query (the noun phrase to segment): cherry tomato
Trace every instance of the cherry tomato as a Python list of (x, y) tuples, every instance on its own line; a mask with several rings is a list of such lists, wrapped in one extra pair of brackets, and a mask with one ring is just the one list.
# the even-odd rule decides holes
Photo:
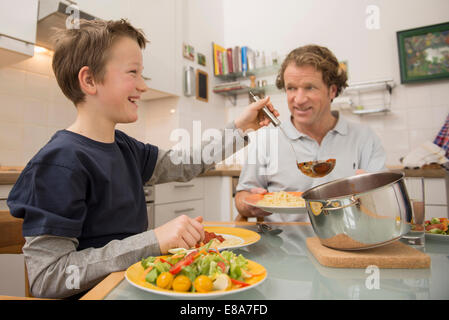
[(183, 275), (178, 275), (174, 280), (172, 286), (173, 290), (175, 291), (182, 292), (186, 292), (190, 289), (191, 285), (191, 281), (190, 280), (187, 276)]
[(173, 281), (173, 275), (169, 272), (162, 272), (158, 277), (156, 281), (157, 286), (164, 289), (170, 289), (172, 285)]
[(209, 292), (212, 290), (213, 286), (212, 280), (207, 276), (205, 275), (201, 275), (197, 277), (194, 282), (194, 286), (197, 292), (204, 293)]

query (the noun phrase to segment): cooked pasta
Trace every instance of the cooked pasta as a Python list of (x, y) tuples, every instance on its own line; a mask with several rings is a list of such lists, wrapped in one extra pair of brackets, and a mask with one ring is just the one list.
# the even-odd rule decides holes
[(302, 197), (294, 195), (284, 191), (276, 192), (265, 194), (263, 199), (257, 202), (257, 205), (271, 207), (305, 207), (305, 201)]

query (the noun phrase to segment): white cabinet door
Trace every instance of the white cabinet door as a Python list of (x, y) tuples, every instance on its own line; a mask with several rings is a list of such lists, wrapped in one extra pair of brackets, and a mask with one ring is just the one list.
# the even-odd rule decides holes
[(187, 182), (173, 182), (162, 184), (155, 185), (155, 203), (160, 204), (185, 201), (188, 200), (202, 199), (204, 196), (204, 180), (200, 178), (197, 178)]
[(38, 10), (38, 0), (20, 0), (10, 1), (2, 0), (0, 3), (0, 34), (3, 34), (0, 37), (0, 67), (15, 63), (33, 56), (34, 54), (34, 44), (36, 40), (36, 33)]
[(160, 91), (171, 94), (176, 94), (176, 81), (181, 81), (181, 78), (176, 79), (175, 54), (182, 54), (175, 52), (175, 0), (131, 0), (130, 17), (130, 21), (134, 27), (142, 29), (150, 42), (147, 46), (143, 53), (143, 61), (144, 67), (143, 76), (152, 80), (146, 81), (148, 87)]
[(192, 218), (199, 216), (203, 216), (204, 221), (208, 219), (204, 216), (203, 205), (203, 200), (193, 200), (191, 201), (187, 201), (175, 203), (163, 204), (155, 205), (155, 227), (158, 227), (182, 215), (186, 215)]
[(446, 185), (445, 179), (441, 178), (428, 178), (424, 179), (425, 191), (425, 201), (426, 205), (446, 205), (448, 204), (447, 200)]
[(430, 220), (433, 218), (441, 218), (445, 217), (448, 218), (448, 210), (447, 206), (438, 206), (426, 205), (425, 208), (425, 218), (426, 220)]

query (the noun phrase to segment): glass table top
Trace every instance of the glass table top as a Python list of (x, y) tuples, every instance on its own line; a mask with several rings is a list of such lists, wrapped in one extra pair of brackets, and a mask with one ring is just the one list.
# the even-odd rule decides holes
[[(392, 299), (396, 300), (423, 299), (449, 299), (449, 278), (447, 274), (449, 267), (449, 240), (437, 240), (427, 238), (424, 252), (431, 257), (431, 267), (427, 269), (379, 269), (379, 277), (378, 286), (373, 286), (370, 277), (373, 273), (366, 269), (333, 268), (322, 266), (309, 251), (306, 245), (306, 238), (315, 236), (311, 225), (283, 225), (278, 227), (283, 230), (278, 236), (265, 233), (261, 234), (261, 239), (255, 244), (234, 250), (235, 254), (241, 254), (245, 257), (262, 265), (267, 269), (267, 279), (260, 285), (252, 289), (239, 293), (224, 296), (223, 299), (234, 300), (246, 299), (250, 300), (335, 299)], [(124, 279), (104, 298), (109, 299), (147, 299), (154, 300), (171, 298), (141, 290), (133, 286)], [(255, 226), (237, 226), (241, 228), (246, 228), (256, 231)]]

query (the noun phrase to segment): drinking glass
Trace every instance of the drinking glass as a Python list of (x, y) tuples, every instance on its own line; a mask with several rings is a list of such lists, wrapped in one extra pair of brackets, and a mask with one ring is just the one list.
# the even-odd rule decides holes
[(409, 245), (418, 249), (421, 249), (425, 247), (425, 205), (424, 182), (424, 178), (405, 178), (406, 185), (409, 196), (410, 202), (412, 209), (412, 216), (411, 227), (410, 231), (402, 236), (401, 241)]

